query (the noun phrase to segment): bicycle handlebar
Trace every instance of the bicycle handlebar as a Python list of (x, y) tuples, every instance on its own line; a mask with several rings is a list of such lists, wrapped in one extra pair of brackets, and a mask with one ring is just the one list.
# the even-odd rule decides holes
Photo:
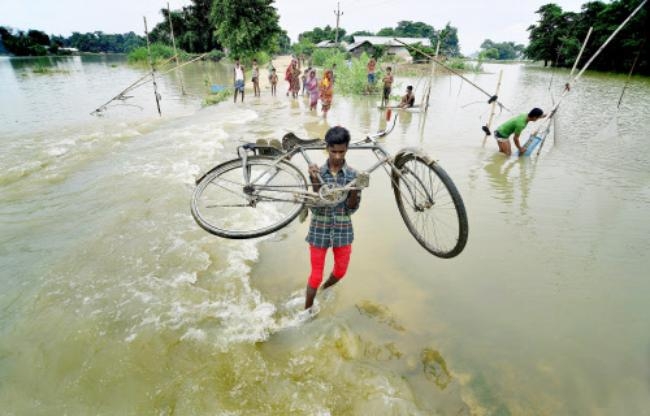
[(395, 127), (398, 116), (398, 113), (395, 113), (392, 124), (388, 130), (384, 129), (385, 130), (380, 131), (373, 135), (370, 135), (366, 138), (373, 140), (387, 135), (391, 133)]

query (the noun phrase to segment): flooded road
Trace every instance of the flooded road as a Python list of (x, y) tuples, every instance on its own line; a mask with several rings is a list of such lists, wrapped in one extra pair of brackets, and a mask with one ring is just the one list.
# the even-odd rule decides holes
[[(163, 117), (156, 116), (151, 87), (141, 87), (128, 104), (112, 107), (99, 119), (87, 114), (142, 75), (144, 71), (105, 59), (71, 58), (53, 63), (58, 70), (46, 75), (32, 73), (33, 62), (0, 60), (0, 141), (4, 149), (0, 159), (0, 407), (9, 414), (200, 414), (411, 415), (644, 414), (649, 407), (650, 318), (648, 269), (650, 186), (646, 126), (650, 120), (650, 81), (634, 78), (619, 109), (615, 108), (626, 77), (587, 75), (563, 102), (553, 135), (538, 158), (504, 158), (479, 129), (490, 113), (485, 97), (453, 76), (436, 76), (428, 114), (401, 112), (395, 129), (382, 143), (393, 153), (404, 147), (421, 147), (449, 173), (465, 199), (470, 229), (466, 250), (451, 261), (433, 257), (416, 243), (400, 218), (387, 176), (377, 170), (354, 218), (356, 238), (349, 273), (328, 298), (319, 297), (320, 314), (302, 325), (295, 320), (308, 274), (307, 223), (296, 222), (273, 235), (257, 240), (226, 240), (206, 234), (190, 217), (189, 202), (195, 178), (212, 166), (233, 157), (237, 145), (260, 138), (279, 138), (289, 130), (304, 138), (323, 137), (329, 126), (344, 125), (356, 140), (385, 127), (384, 114), (376, 108), (378, 97), (344, 97), (337, 93), (328, 120), (308, 112), (308, 101), (285, 98), (283, 82), (274, 98), (264, 87), (260, 99), (248, 94), (244, 103), (199, 107), (208, 85), (229, 83), (228, 68), (219, 64), (192, 64), (180, 75), (172, 73), (160, 78)], [(485, 74), (468, 76), (489, 91), (496, 87), (499, 69), (504, 71), (500, 100), (519, 113), (536, 106), (549, 110), (566, 73), (521, 65), (485, 65)], [(371, 165), (375, 156), (361, 152), (349, 155), (348, 163), (360, 169)], [(419, 101), (424, 80), (401, 77), (397, 68), (397, 91), (412, 83)], [(179, 94), (178, 76), (182, 76), (189, 95)], [(512, 115), (503, 111), (496, 123)]]

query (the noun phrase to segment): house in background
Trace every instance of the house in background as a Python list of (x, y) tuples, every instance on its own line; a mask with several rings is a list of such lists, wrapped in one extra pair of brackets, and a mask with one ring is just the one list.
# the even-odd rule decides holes
[(316, 48), (336, 48), (337, 46), (335, 42), (330, 40), (323, 40), (315, 45)]
[(354, 42), (349, 45), (346, 50), (354, 56), (358, 57), (364, 52), (370, 55), (374, 53), (376, 46), (381, 46), (385, 48), (385, 53), (388, 55), (395, 55), (407, 61), (412, 61), (412, 58), (407, 48), (402, 44), (396, 41), (396, 39), (409, 45), (414, 45), (419, 44), (426, 47), (431, 47), (430, 39), (426, 38), (416, 38), (381, 36), (354, 36)]

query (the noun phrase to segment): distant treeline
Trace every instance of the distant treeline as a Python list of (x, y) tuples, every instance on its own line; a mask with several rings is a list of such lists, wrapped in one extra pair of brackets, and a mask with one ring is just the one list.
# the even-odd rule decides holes
[[(535, 12), (541, 16), (539, 22), (529, 27), (530, 35), (530, 42), (525, 52), (527, 57), (534, 60), (543, 61), (545, 65), (564, 67), (572, 67), (590, 27), (594, 28), (578, 67), (593, 55), (613, 32), (643, 0), (616, 0), (608, 4), (598, 1), (585, 3), (580, 13), (564, 12), (558, 5), (551, 3), (541, 7)], [(633, 18), (591, 64), (589, 68), (604, 71), (629, 72), (638, 53), (639, 56), (634, 73), (650, 75), (650, 47), (648, 27), (648, 3)]]
[[(150, 31), (150, 42), (170, 46), (172, 42), (169, 27), (172, 22), (177, 48), (190, 53), (203, 53), (213, 51), (225, 51), (228, 55), (245, 58), (261, 53), (273, 54), (290, 51), (302, 55), (311, 55), (316, 49), (316, 44), (324, 40), (353, 42), (355, 36), (374, 35), (381, 36), (420, 37), (429, 39), (432, 47), (420, 47), (427, 54), (435, 53), (436, 46), (440, 45), (440, 53), (449, 57), (461, 56), (457, 30), (450, 23), (438, 30), (425, 22), (400, 21), (395, 28), (387, 27), (376, 32), (360, 31), (348, 35), (345, 29), (328, 26), (301, 33), (297, 44), (292, 45), (286, 31), (279, 28), (279, 18), (273, 0), (191, 0), (191, 4), (170, 12), (166, 9), (160, 10), (165, 19)], [(557, 4), (549, 3), (535, 11), (540, 17), (539, 21), (528, 28), (530, 42), (527, 47), (509, 42), (495, 42), (487, 38), (481, 46), (480, 57), (490, 59), (517, 59), (523, 57), (562, 67), (571, 67), (589, 28), (593, 26), (593, 33), (583, 56), (583, 64), (643, 0), (615, 0), (610, 3), (595, 1), (585, 3), (580, 13), (564, 12)], [(82, 52), (130, 52), (146, 44), (145, 39), (132, 32), (126, 34), (76, 33), (69, 37), (50, 36), (38, 30), (14, 31), (0, 26), (0, 53), (10, 53), (18, 56), (56, 54), (63, 48), (75, 48)], [(648, 37), (648, 7), (644, 7), (625, 27), (592, 64), (590, 68), (607, 71), (628, 72), (638, 53), (636, 73), (650, 75), (650, 42), (645, 41)], [(377, 47), (374, 52), (380, 54), (383, 50)], [(417, 53), (413, 59), (421, 59)]]
[[(260, 53), (275, 53), (289, 51), (290, 40), (286, 32), (280, 28), (277, 10), (273, 4), (275, 0), (192, 0), (190, 5), (184, 6), (179, 10), (160, 9), (164, 19), (150, 31), (150, 42), (171, 46), (170, 20), (173, 26), (175, 41), (177, 48), (190, 53), (204, 53), (214, 51), (227, 50), (229, 55), (244, 57), (250, 57)], [(112, 35), (96, 32), (83, 34), (75, 33), (70, 37), (50, 36), (38, 30), (18, 31), (2, 28), (0, 32), (0, 53), (3, 49), (9, 53), (20, 56), (31, 55), (41, 55), (60, 52), (61, 48), (76, 48), (81, 52), (130, 52), (147, 44), (145, 39), (133, 33)]]
[(9, 53), (18, 56), (41, 56), (49, 54), (60, 54), (69, 53), (68, 48), (74, 48), (82, 52), (127, 53), (145, 44), (145, 39), (132, 32), (124, 34), (105, 34), (101, 32), (83, 33), (74, 32), (70, 37), (56, 36), (49, 36), (45, 33), (37, 30), (21, 31), (14, 32), (4, 27), (0, 27), (0, 51), (4, 50)]
[[(404, 37), (419, 38), (425, 38), (429, 40), (432, 47), (419, 46), (419, 49), (428, 54), (433, 55), (439, 42), (440, 44), (439, 53), (447, 56), (456, 57), (460, 56), (460, 50), (457, 29), (448, 22), (444, 28), (438, 30), (425, 22), (399, 21), (396, 27), (384, 27), (375, 33), (368, 31), (357, 31), (350, 34), (343, 28), (335, 29), (328, 25), (323, 28), (316, 27), (311, 30), (298, 34), (299, 43), (292, 45), (292, 50), (297, 54), (311, 55), (316, 45), (323, 41), (343, 41), (349, 43), (355, 42), (355, 37), (364, 36)], [(375, 46), (372, 52), (375, 58), (379, 58), (383, 53), (383, 49)], [(415, 59), (421, 59), (424, 57), (412, 51)]]

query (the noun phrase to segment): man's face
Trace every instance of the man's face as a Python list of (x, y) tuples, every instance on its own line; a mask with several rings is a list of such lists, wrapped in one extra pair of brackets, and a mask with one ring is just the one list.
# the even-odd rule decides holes
[(330, 167), (334, 167), (337, 168), (342, 166), (345, 160), (345, 156), (348, 149), (348, 146), (345, 144), (336, 144), (332, 145), (328, 145), (327, 149), (329, 156), (329, 161)]

